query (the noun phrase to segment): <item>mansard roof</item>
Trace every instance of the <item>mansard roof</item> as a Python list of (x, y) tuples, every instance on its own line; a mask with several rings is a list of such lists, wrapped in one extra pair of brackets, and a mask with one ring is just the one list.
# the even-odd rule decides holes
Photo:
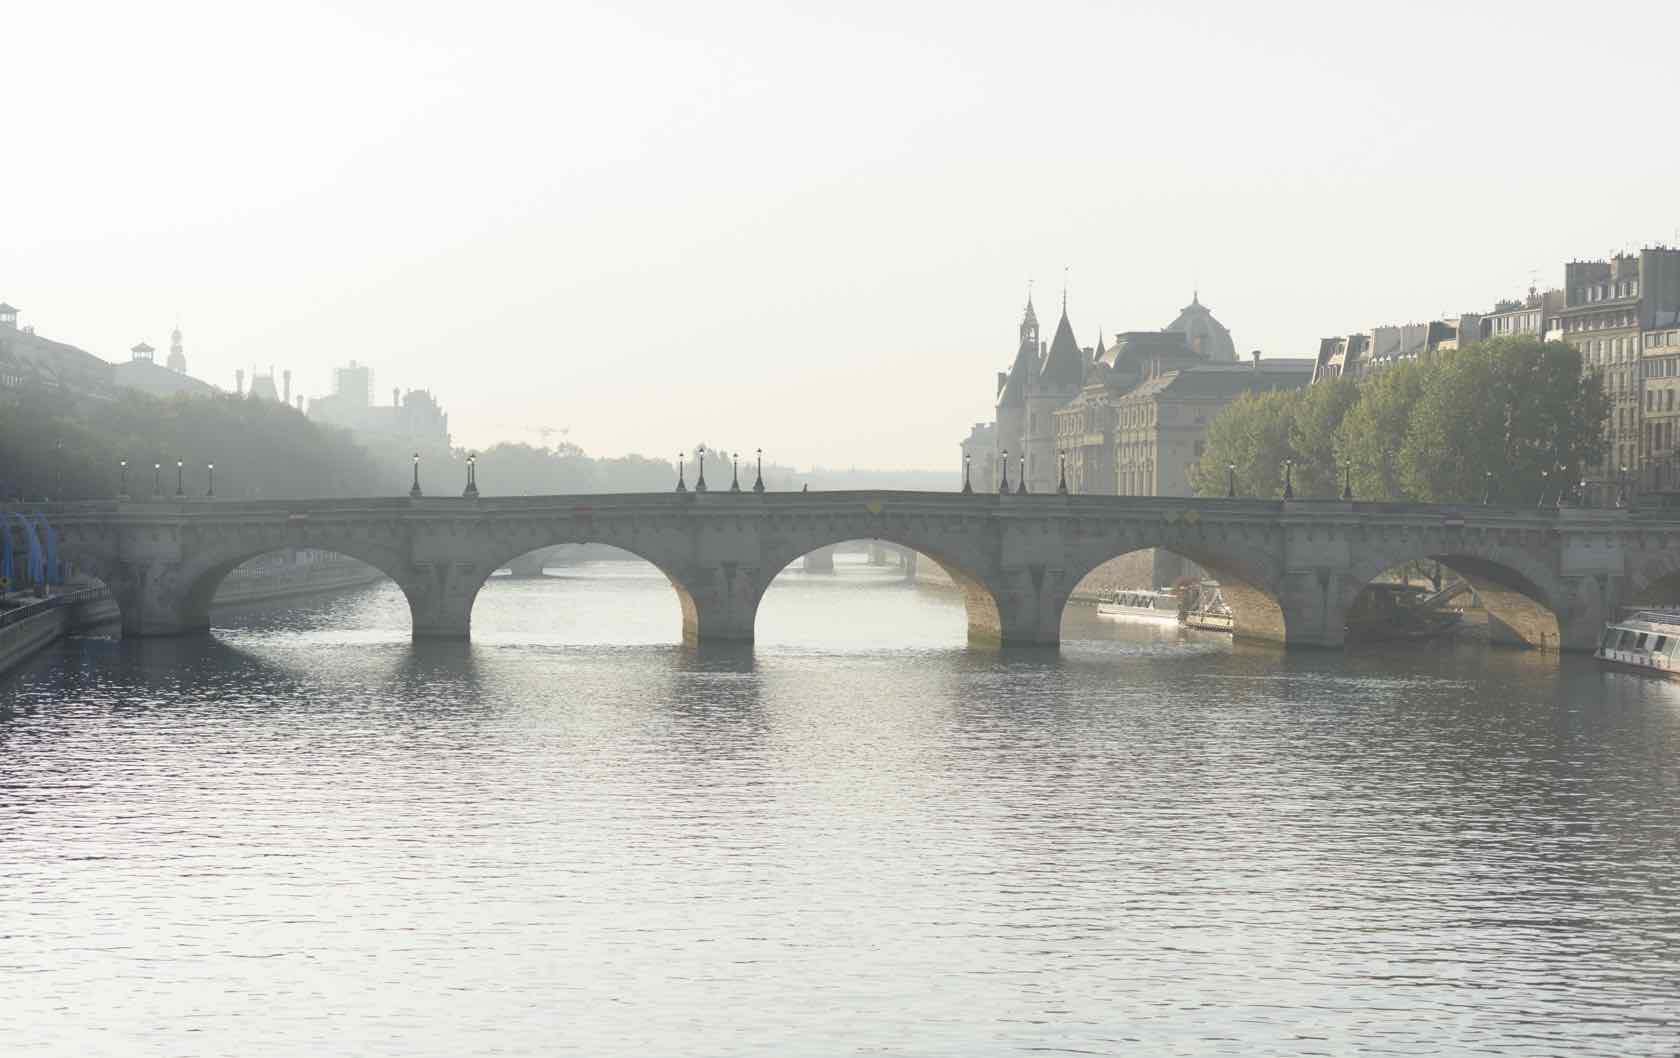
[(1075, 339), (1064, 305), (1041, 375), (1042, 383), (1049, 386), (1075, 387), (1081, 384), (1084, 375), (1085, 357)]

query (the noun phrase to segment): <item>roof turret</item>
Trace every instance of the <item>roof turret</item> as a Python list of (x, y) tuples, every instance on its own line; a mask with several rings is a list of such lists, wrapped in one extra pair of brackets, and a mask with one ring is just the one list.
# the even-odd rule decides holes
[(1041, 380), (1044, 385), (1075, 387), (1080, 386), (1084, 375), (1085, 357), (1075, 339), (1067, 314), (1064, 300), (1064, 306), (1041, 373)]

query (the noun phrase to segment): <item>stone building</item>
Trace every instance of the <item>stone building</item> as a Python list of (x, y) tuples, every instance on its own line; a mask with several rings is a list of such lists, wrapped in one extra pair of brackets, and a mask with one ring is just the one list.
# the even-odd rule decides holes
[(1199, 362), (1151, 374), (1115, 402), (1117, 423), (1115, 438), (1116, 491), (1123, 495), (1158, 496), (1191, 496), (1190, 467), (1202, 459), (1209, 425), (1223, 409), (1243, 395), (1306, 387), (1312, 378), (1313, 361), (1306, 358), (1270, 359), (1256, 358), (1252, 364)]
[(1585, 370), (1598, 369), (1610, 404), (1605, 436), (1605, 456), (1597, 466), (1586, 468), (1588, 503), (1614, 504), (1622, 490), (1624, 477), (1645, 488), (1654, 487), (1656, 468), (1650, 464), (1651, 450), (1645, 426), (1645, 373), (1662, 368), (1645, 366), (1647, 358), (1660, 366), (1667, 359), (1664, 353), (1646, 356), (1643, 336), (1680, 326), (1680, 250), (1658, 246), (1599, 260), (1569, 262), (1565, 266), (1565, 306), (1559, 311), (1554, 335), (1580, 350)]
[(334, 371), (334, 393), (312, 399), (308, 405), (308, 415), (312, 419), (347, 429), (365, 441), (399, 441), (418, 448), (448, 447), (451, 439), (448, 427), (448, 417), (430, 391), (391, 389), (392, 401), (390, 405), (375, 405), (372, 400), (372, 374), (369, 368), (351, 361), (349, 365)]
[(15, 404), (27, 389), (34, 387), (64, 392), (76, 398), (108, 400), (114, 396), (115, 383), (112, 364), (82, 349), (36, 335), (32, 327), (19, 327), (17, 308), (0, 301), (0, 400)]
[(1644, 380), (1644, 393), (1641, 405), (1643, 420), (1640, 454), (1641, 471), (1640, 488), (1646, 491), (1680, 492), (1680, 326), (1644, 332), (1642, 339), (1642, 373)]
[(171, 333), (171, 346), (166, 366), (155, 363), (155, 349), (143, 341), (131, 348), (129, 361), (114, 366), (113, 377), (116, 384), (160, 397), (168, 397), (180, 394), (207, 396), (217, 392), (216, 388), (187, 374), (182, 332), (177, 326)]
[(968, 474), (966, 480), (975, 491), (996, 487), (999, 478), (999, 446), (997, 442), (995, 422), (978, 422), (973, 425), (969, 437), (961, 441), (959, 474)]

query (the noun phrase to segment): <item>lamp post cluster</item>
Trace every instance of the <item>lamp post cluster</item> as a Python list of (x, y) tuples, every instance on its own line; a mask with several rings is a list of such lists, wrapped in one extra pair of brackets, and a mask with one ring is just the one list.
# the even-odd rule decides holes
[[(130, 500), (129, 485), (129, 461), (122, 458), (119, 462), (119, 481), (118, 500)], [(187, 499), (184, 476), (185, 460), (176, 459), (177, 480), (174, 495), (176, 499)], [(152, 496), (157, 499), (163, 495), (161, 474), (163, 465), (162, 461), (154, 461), (154, 482)], [(207, 462), (205, 466), (207, 477), (206, 498), (214, 498), (214, 462)]]

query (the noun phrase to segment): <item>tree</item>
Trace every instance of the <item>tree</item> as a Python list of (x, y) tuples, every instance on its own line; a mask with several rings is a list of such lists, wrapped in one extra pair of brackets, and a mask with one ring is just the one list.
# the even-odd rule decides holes
[(1291, 443), (1292, 425), (1302, 395), (1298, 392), (1277, 391), (1244, 395), (1225, 408), (1210, 424), (1202, 458), (1190, 468), (1191, 483), (1196, 492), (1205, 496), (1225, 496), (1230, 465), (1235, 464), (1236, 491), (1239, 496), (1280, 497), (1284, 487), (1283, 462), (1297, 458)]
[(1426, 364), (1410, 361), (1391, 367), (1360, 385), (1358, 401), (1345, 415), (1336, 430), (1335, 447), (1339, 458), (1352, 463), (1352, 483), (1355, 496), (1362, 499), (1397, 501), (1407, 498), (1400, 481), (1398, 454), (1426, 375)]
[(1340, 495), (1343, 487), (1342, 457), (1336, 446), (1337, 432), (1346, 414), (1360, 400), (1359, 386), (1351, 379), (1335, 378), (1311, 386), (1299, 393), (1290, 430), (1290, 446), (1295, 454), (1294, 487), (1297, 495), (1304, 497), (1334, 497)]
[(1530, 336), (1495, 339), (1440, 358), (1430, 366), (1418, 396), (1400, 452), (1400, 477), (1407, 496), (1427, 502), (1473, 502), (1494, 491), (1502, 503), (1530, 503), (1577, 480), (1582, 467), (1600, 457), (1607, 400), (1595, 373), (1583, 377), (1579, 352), (1564, 343), (1544, 343)]
[(1583, 374), (1580, 354), (1572, 347), (1527, 336), (1498, 339), (1389, 368), (1357, 386), (1342, 380), (1322, 382), (1302, 392), (1246, 397), (1227, 407), (1211, 424), (1202, 460), (1192, 470), (1192, 483), (1203, 496), (1224, 494), (1227, 464), (1236, 463), (1239, 495), (1276, 496), (1282, 489), (1275, 467), (1285, 459), (1295, 460), (1298, 495), (1327, 497), (1340, 494), (1339, 464), (1351, 461), (1355, 496), (1366, 499), (1471, 502), (1531, 503), (1577, 481), (1581, 468), (1599, 459), (1608, 404), (1596, 372)]

